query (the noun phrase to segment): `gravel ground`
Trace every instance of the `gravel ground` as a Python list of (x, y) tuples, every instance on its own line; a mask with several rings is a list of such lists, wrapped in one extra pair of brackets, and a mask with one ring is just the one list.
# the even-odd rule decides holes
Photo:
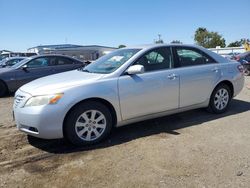
[(90, 147), (76, 148), (68, 144), (63, 140), (43, 140), (30, 137), (16, 130), (15, 124), (12, 120), (11, 109), (13, 97), (0, 98), (0, 187), (126, 187), (188, 187), (192, 188), (199, 187), (203, 188), (212, 187), (250, 187), (250, 106), (250, 90), (246, 87), (250, 85), (250, 77), (248, 77), (243, 92), (232, 101), (230, 109), (227, 113), (220, 115), (211, 114), (202, 109), (196, 110), (138, 123), (113, 130), (109, 138), (100, 144)]

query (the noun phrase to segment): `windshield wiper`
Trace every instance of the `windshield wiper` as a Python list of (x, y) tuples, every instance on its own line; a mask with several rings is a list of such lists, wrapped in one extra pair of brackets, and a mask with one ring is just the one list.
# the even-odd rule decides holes
[(86, 69), (81, 69), (82, 72), (86, 72), (90, 73), (90, 71)]
[(94, 73), (86, 69), (83, 68), (85, 67), (82, 67), (78, 69), (80, 71), (90, 73)]

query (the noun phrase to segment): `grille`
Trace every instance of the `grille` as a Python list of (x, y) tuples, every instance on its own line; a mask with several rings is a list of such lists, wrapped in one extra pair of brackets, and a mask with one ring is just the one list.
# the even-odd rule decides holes
[(25, 98), (25, 96), (21, 95), (16, 95), (15, 97), (14, 106), (15, 108), (19, 107), (19, 106)]

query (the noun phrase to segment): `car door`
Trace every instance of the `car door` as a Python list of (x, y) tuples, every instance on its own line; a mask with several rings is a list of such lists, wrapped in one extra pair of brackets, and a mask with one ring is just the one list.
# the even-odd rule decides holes
[(39, 78), (53, 74), (52, 69), (50, 65), (51, 57), (40, 57), (33, 59), (25, 64), (21, 68), (17, 69), (15, 74), (16, 84), (17, 88), (18, 88), (27, 83), (38, 78)]
[(221, 73), (220, 67), (218, 63), (206, 54), (200, 50), (195, 48), (189, 47), (176, 47), (175, 50), (176, 59), (179, 68), (176, 69), (176, 74), (180, 75), (180, 107), (185, 107), (197, 104), (203, 103), (209, 98), (215, 84), (220, 77)]
[(57, 57), (56, 60), (56, 64), (57, 65), (53, 66), (53, 70), (55, 73), (59, 73), (68, 71), (77, 69), (77, 68), (81, 67), (81, 65), (76, 63), (75, 62), (74, 60), (66, 57)]
[(174, 74), (174, 69), (172, 69), (173, 64), (173, 60), (172, 56), (171, 49), (167, 47), (162, 47), (150, 51), (145, 54), (134, 63), (135, 64), (143, 65), (145, 69), (145, 73), (136, 75), (128, 75), (124, 74), (119, 77), (118, 82), (120, 102), (120, 106), (123, 120), (131, 119), (136, 117), (143, 116), (155, 113), (162, 112), (173, 109), (178, 108), (179, 90), (179, 77)]

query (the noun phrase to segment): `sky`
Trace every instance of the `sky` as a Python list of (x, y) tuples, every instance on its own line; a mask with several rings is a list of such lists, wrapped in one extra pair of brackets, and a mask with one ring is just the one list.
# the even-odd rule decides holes
[(25, 51), (29, 48), (39, 45), (58, 44), (101, 45), (115, 47), (121, 44), (129, 46), (140, 44), (150, 44), (161, 34), (165, 43), (169, 43), (174, 40), (179, 40), (186, 44), (193, 44), (195, 30), (199, 27), (205, 27), (210, 31), (215, 31), (220, 33), (226, 40), (226, 44), (242, 38), (250, 38), (250, 0), (166, 0), (0, 0), (0, 50), (5, 49), (15, 51)]

